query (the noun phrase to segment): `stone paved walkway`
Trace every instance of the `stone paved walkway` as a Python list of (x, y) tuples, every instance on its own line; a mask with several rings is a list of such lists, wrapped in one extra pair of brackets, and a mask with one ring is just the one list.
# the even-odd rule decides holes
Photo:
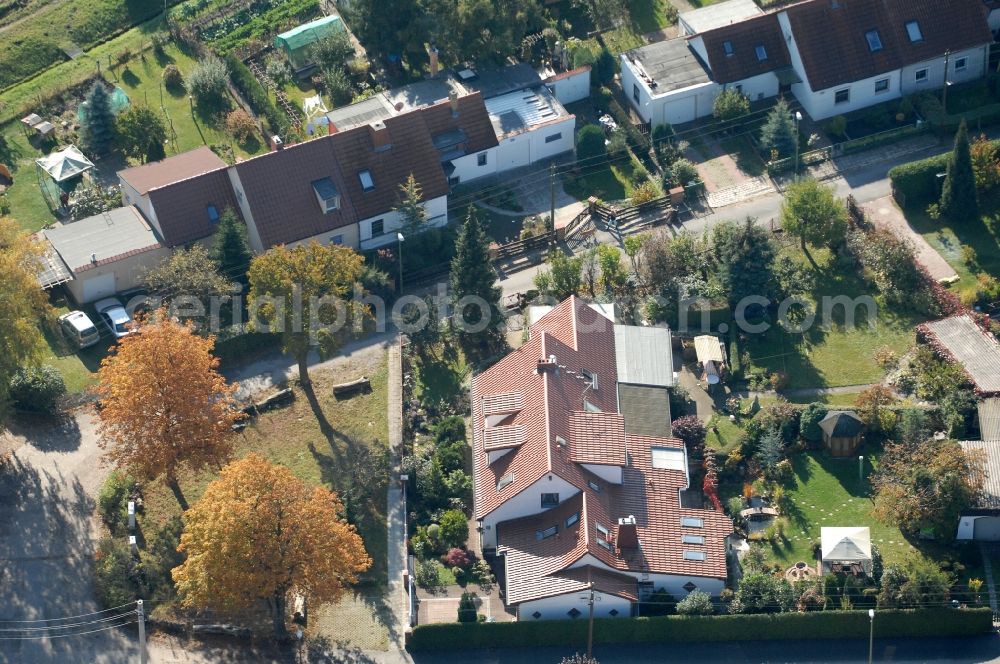
[(404, 635), (410, 624), (408, 593), (402, 578), (406, 566), (405, 521), (406, 516), (405, 499), (399, 477), (399, 455), (402, 442), (402, 361), (400, 343), (398, 336), (388, 351), (388, 434), (393, 466), (390, 477), (387, 500), (388, 556), (388, 579), (387, 602), (394, 618), (394, 623), (390, 628), (390, 648), (403, 649)]
[(714, 209), (723, 207), (744, 201), (758, 195), (772, 193), (775, 189), (770, 179), (766, 176), (757, 176), (743, 181), (738, 184), (716, 190), (707, 194), (707, 202), (709, 207)]
[(891, 197), (882, 197), (863, 206), (869, 217), (876, 226), (890, 229), (900, 237), (912, 243), (916, 252), (918, 261), (928, 270), (932, 278), (940, 282), (958, 279), (957, 273), (945, 259), (919, 234), (910, 227), (903, 214)]

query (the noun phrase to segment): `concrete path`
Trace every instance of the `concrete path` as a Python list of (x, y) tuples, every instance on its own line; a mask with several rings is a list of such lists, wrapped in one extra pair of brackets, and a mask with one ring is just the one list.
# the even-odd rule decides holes
[(900, 237), (912, 243), (917, 255), (917, 259), (928, 271), (933, 279), (940, 282), (956, 280), (958, 276), (956, 272), (946, 260), (918, 233), (909, 226), (902, 212), (890, 195), (873, 201), (863, 206), (869, 217), (876, 226), (890, 229)]
[(748, 398), (759, 397), (767, 397), (782, 396), (787, 398), (796, 397), (814, 397), (830, 395), (847, 394), (859, 393), (878, 385), (878, 383), (864, 384), (832, 387), (814, 388), (802, 388), (790, 390), (784, 390), (780, 392), (766, 391), (749, 391), (745, 393)]
[(408, 592), (402, 576), (407, 567), (406, 534), (406, 508), (403, 488), (399, 480), (400, 468), (400, 457), (403, 439), (403, 419), (402, 358), (398, 334), (388, 351), (388, 388), (387, 403), (388, 439), (392, 461), (387, 500), (387, 524), (388, 576), (387, 603), (394, 619), (389, 631), (390, 649), (404, 650), (404, 634), (410, 627)]
[(991, 555), (1000, 550), (1000, 546), (993, 544), (987, 544), (980, 541), (979, 548), (983, 562), (985, 581), (987, 588), (988, 600), (991, 608), (995, 616), (998, 610), (998, 594), (995, 573), (1000, 573), (1000, 570), (993, 570), (992, 565), (992, 559)]

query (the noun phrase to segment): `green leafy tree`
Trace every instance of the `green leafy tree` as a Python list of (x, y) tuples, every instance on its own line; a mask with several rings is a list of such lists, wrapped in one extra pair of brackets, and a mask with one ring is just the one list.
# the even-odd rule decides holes
[(628, 286), (628, 274), (621, 262), (621, 255), (617, 247), (606, 245), (599, 245), (597, 255), (600, 268), (600, 287), (604, 295), (609, 298), (618, 298), (623, 297)]
[(687, 415), (678, 418), (673, 421), (671, 425), (671, 430), (674, 436), (683, 442), (688, 451), (688, 453), (694, 460), (701, 460), (704, 454), (706, 434), (706, 429), (700, 418), (695, 415)]
[(310, 48), (311, 59), (322, 69), (338, 68), (342, 70), (346, 67), (347, 61), (354, 56), (355, 51), (346, 30), (339, 30), (315, 42)]
[(118, 148), (126, 157), (146, 161), (154, 160), (161, 157), (164, 153), (163, 146), (167, 139), (167, 128), (160, 114), (143, 105), (135, 105), (120, 113), (116, 120), (116, 144)]
[(800, 429), (802, 437), (806, 440), (812, 442), (819, 442), (822, 438), (822, 430), (818, 423), (825, 418), (828, 412), (827, 406), (820, 402), (813, 402), (806, 406), (802, 413), (800, 421)]
[(280, 246), (252, 259), (248, 275), (250, 285), (249, 306), (260, 315), (255, 325), (265, 324), (281, 331), (284, 351), (296, 358), (300, 381), (309, 396), (313, 395), (308, 370), (308, 353), (314, 347), (327, 356), (334, 354), (349, 340), (363, 330), (371, 315), (356, 294), (363, 292), (359, 282), (363, 272), (363, 258), (352, 249), (339, 245), (322, 246), (316, 242), (291, 248)]
[(878, 608), (917, 608), (938, 607), (947, 605), (953, 581), (951, 575), (943, 570), (937, 562), (917, 553), (913, 553), (905, 559), (901, 565), (891, 565), (886, 567), (882, 574), (880, 591), (878, 595)]
[(570, 256), (558, 250), (553, 250), (547, 255), (546, 262), (548, 269), (539, 272), (535, 279), (536, 288), (544, 295), (550, 296), (560, 301), (570, 296), (581, 292), (582, 280), (582, 258)]
[(577, 145), (577, 160), (586, 164), (591, 164), (596, 162), (607, 155), (607, 148), (605, 144), (605, 137), (601, 128), (596, 125), (592, 125), (588, 124), (581, 128), (576, 137)]
[(505, 323), (500, 306), (501, 291), (490, 258), (489, 246), (490, 241), (474, 210), (471, 206), (456, 241), (456, 252), (451, 264), (450, 279), (450, 289), (453, 311), (458, 324), (457, 338), (467, 358), (475, 360), (482, 359), (500, 351), (505, 345)]
[(777, 431), (772, 430), (765, 432), (759, 442), (756, 457), (765, 468), (770, 470), (775, 468), (784, 456), (784, 443), (780, 435)]
[(227, 207), (220, 218), (210, 257), (218, 264), (221, 273), (232, 279), (244, 279), (253, 255), (250, 249), (246, 226), (239, 218), (233, 209)]
[(797, 599), (794, 592), (787, 580), (777, 578), (765, 572), (753, 572), (745, 575), (740, 581), (730, 606), (730, 612), (735, 614), (742, 613), (770, 613), (791, 611), (794, 607)]
[(353, 97), (353, 89), (349, 80), (343, 68), (339, 67), (331, 67), (322, 70), (322, 78), (328, 94), (335, 105), (339, 106), (349, 104)]
[(593, 72), (596, 82), (602, 85), (607, 85), (613, 81), (615, 75), (618, 71), (618, 61), (608, 49), (605, 48), (601, 50), (593, 64)]
[(469, 535), (468, 526), (468, 519), (464, 513), (460, 510), (453, 509), (444, 512), (441, 516), (439, 521), (440, 529), (440, 536), (445, 548), (460, 547), (465, 545)]
[(401, 200), (395, 210), (400, 216), (403, 234), (407, 237), (414, 235), (424, 230), (428, 215), (423, 203), (423, 194), (420, 185), (411, 173), (400, 187), (400, 194)]
[(889, 303), (904, 306), (911, 310), (928, 311), (935, 306), (926, 295), (927, 289), (925, 279), (919, 269), (914, 248), (912, 244), (889, 229), (877, 228), (872, 230), (853, 232), (848, 234), (848, 244), (853, 254), (859, 258), (869, 278), (874, 282), (880, 293)]
[(179, 301), (179, 298), (194, 298), (208, 310), (212, 298), (221, 298), (232, 294), (234, 283), (220, 273), (218, 263), (212, 259), (207, 249), (202, 244), (193, 244), (189, 249), (180, 248), (168, 256), (156, 267), (146, 272), (142, 278), (143, 285), (147, 288), (151, 295), (162, 298), (167, 303)]
[(96, 82), (91, 89), (86, 98), (85, 103), (86, 108), (80, 130), (82, 142), (86, 149), (101, 156), (111, 150), (115, 141), (115, 118), (111, 109), (110, 98), (106, 89), (101, 82)]
[(784, 158), (794, 155), (798, 144), (798, 138), (794, 121), (788, 104), (781, 98), (768, 114), (767, 119), (761, 129), (761, 144), (767, 151), (776, 151), (779, 158)]
[(767, 230), (756, 224), (754, 219), (748, 217), (742, 223), (726, 222), (717, 225), (712, 233), (711, 242), (713, 256), (716, 266), (717, 277), (724, 291), (728, 293), (730, 305), (735, 308), (743, 298), (753, 295), (771, 297), (775, 294), (775, 285), (772, 272), (776, 251), (774, 244)]
[(847, 228), (847, 211), (842, 202), (837, 199), (832, 188), (825, 186), (810, 177), (791, 184), (786, 189), (781, 210), (781, 223), (785, 231), (799, 238), (802, 249), (811, 262), (815, 263), (806, 245), (835, 247), (844, 240)]
[(713, 116), (717, 119), (724, 121), (731, 120), (750, 113), (750, 99), (740, 91), (735, 88), (727, 88), (718, 95), (716, 97), (713, 104)]
[(963, 119), (956, 134), (952, 153), (948, 161), (945, 180), (940, 201), (940, 212), (955, 222), (971, 222), (979, 219), (979, 209), (976, 182), (970, 151), (967, 126)]

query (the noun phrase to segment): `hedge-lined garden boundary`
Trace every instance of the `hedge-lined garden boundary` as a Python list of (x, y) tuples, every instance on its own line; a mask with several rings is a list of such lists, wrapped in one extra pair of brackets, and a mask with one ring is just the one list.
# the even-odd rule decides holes
[[(820, 611), (820, 612), (707, 616), (675, 616), (623, 619), (598, 619), (594, 621), (594, 642), (598, 644), (618, 643), (707, 642), (795, 639), (834, 639), (867, 638), (869, 634), (869, 618), (866, 611)], [(488, 648), (562, 646), (585, 647), (587, 635), (587, 620), (556, 620), (506, 623), (454, 623), (417, 626), (406, 645), (410, 651), (461, 650)], [(875, 638), (926, 637), (955, 637), (980, 635), (992, 632), (992, 614), (989, 608), (967, 609), (878, 610), (875, 619)]]
[[(923, 206), (937, 201), (940, 196), (941, 183), (937, 174), (945, 172), (951, 151), (938, 155), (900, 165), (891, 169), (888, 174), (891, 181), (894, 194), (899, 202), (905, 206)], [(990, 142), (995, 150), (1000, 149), (1000, 140), (995, 140)]]

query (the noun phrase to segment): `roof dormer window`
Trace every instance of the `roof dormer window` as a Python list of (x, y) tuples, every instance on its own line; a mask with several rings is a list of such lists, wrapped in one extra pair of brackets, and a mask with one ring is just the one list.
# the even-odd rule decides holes
[(358, 176), (364, 191), (367, 192), (373, 190), (375, 186), (372, 175), (370, 171), (366, 169), (359, 172)]
[(916, 43), (924, 40), (921, 29), (917, 21), (911, 21), (906, 23), (906, 28), (908, 36), (911, 42)]
[(339, 192), (331, 179), (329, 177), (314, 181), (311, 183), (322, 211), (325, 213), (329, 213), (339, 209), (340, 205), (340, 196)]
[(882, 50), (883, 46), (879, 34), (877, 30), (871, 30), (865, 33), (865, 35), (867, 41), (871, 52), (876, 52)]

